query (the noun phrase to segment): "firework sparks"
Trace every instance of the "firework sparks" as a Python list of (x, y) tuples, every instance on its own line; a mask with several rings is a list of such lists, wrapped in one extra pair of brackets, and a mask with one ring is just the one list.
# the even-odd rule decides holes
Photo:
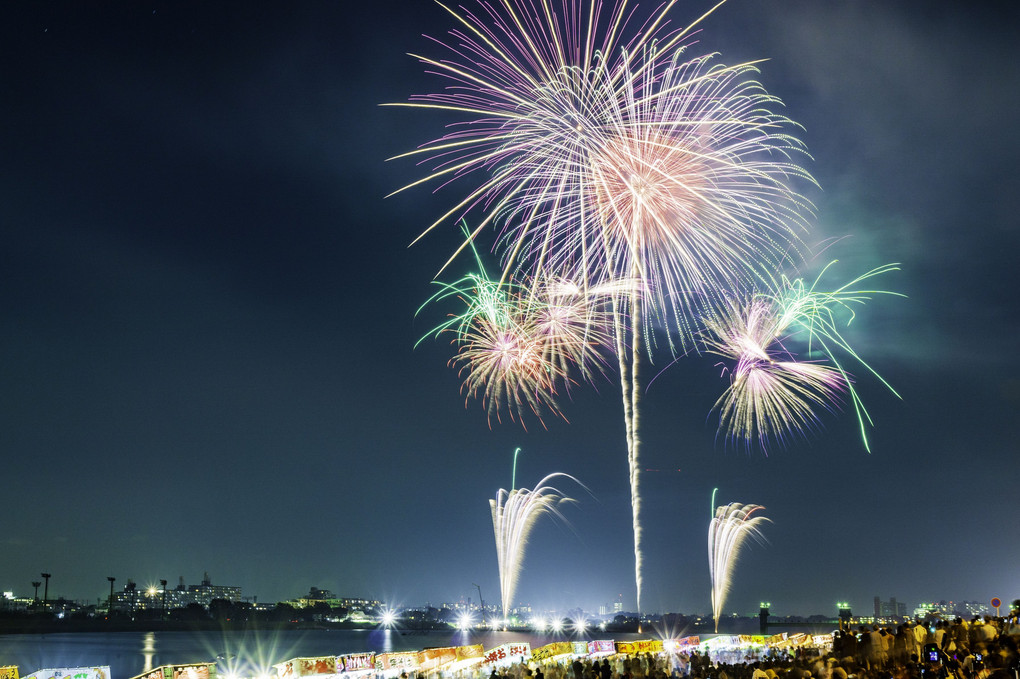
[(573, 481), (584, 487), (575, 477), (561, 473), (553, 473), (542, 479), (534, 490), (524, 489), (499, 490), (495, 499), (489, 499), (496, 544), (504, 619), (508, 615), (521, 571), (527, 543), (537, 520), (543, 516), (550, 515), (567, 522), (559, 510), (562, 505), (575, 502), (547, 483), (558, 477)]
[[(725, 312), (708, 322), (709, 336), (706, 342), (709, 351), (733, 361), (729, 387), (716, 403), (720, 416), (720, 431), (726, 431), (731, 437), (749, 442), (756, 439), (764, 450), (770, 441), (782, 442), (788, 434), (803, 434), (817, 425), (817, 409), (832, 410), (839, 408), (846, 393), (854, 406), (864, 443), (867, 450), (866, 424), (871, 424), (871, 419), (839, 354), (843, 354), (855, 360), (895, 394), (895, 390), (856, 353), (840, 331), (837, 311), (849, 313), (848, 323), (854, 319), (854, 306), (862, 305), (876, 294), (899, 294), (880, 290), (859, 289), (858, 285), (867, 279), (898, 269), (894, 264), (874, 269), (831, 292), (817, 291), (818, 281), (834, 262), (826, 266), (810, 287), (801, 279), (784, 279), (778, 293), (753, 295), (745, 304), (731, 304)], [(789, 347), (794, 343), (803, 345), (808, 355), (821, 354), (819, 361), (799, 360)]]
[[(664, 328), (671, 353), (692, 346), (728, 293), (758, 286), (777, 290), (776, 272), (798, 256), (798, 243), (812, 209), (795, 185), (814, 181), (797, 162), (806, 155), (789, 119), (773, 113), (779, 102), (754, 80), (755, 64), (720, 65), (710, 56), (687, 58), (684, 40), (707, 13), (683, 30), (669, 30), (666, 15), (673, 3), (663, 3), (642, 26), (627, 26), (632, 13), (625, 1), (577, 3), (572, 0), (507, 0), (497, 5), (480, 1), (474, 9), (444, 7), (460, 24), (444, 44), (445, 58), (418, 57), (429, 71), (445, 79), (446, 88), (399, 105), (454, 112), (467, 118), (444, 136), (400, 157), (420, 157), (432, 172), (397, 191), (428, 183), (444, 186), (460, 178), (477, 177), (475, 186), (419, 236), (474, 211), (484, 214), (443, 268), (493, 226), (503, 271), (495, 291), (528, 304), (499, 319), (472, 311), (450, 321), (464, 341), (454, 362), (465, 373), (464, 389), (487, 400), (490, 418), (504, 400), (510, 411), (556, 411), (555, 396), (568, 390), (570, 365), (595, 365), (548, 341), (540, 349), (534, 335), (550, 328), (570, 328), (562, 337), (606, 335), (619, 366), (630, 479), (638, 611), (642, 592), (642, 540), (639, 474), (642, 353), (652, 354), (655, 330)], [(538, 295), (511, 293), (515, 275), (528, 290), (561, 279), (576, 281), (581, 289), (611, 288), (604, 331), (599, 317), (547, 304), (538, 313), (545, 320), (534, 323), (531, 305)], [(753, 374), (800, 395), (801, 407), (832, 396), (828, 372), (797, 364), (778, 374), (758, 370)], [(562, 324), (559, 313), (585, 320)], [(780, 417), (782, 400), (767, 405)], [(571, 339), (567, 347), (585, 346)]]
[(425, 305), (454, 297), (462, 303), (462, 309), (428, 333), (426, 337), (452, 333), (457, 352), (451, 362), (463, 379), (462, 389), (467, 399), (479, 398), (492, 418), (499, 420), (504, 410), (514, 420), (524, 423), (524, 414), (530, 411), (541, 423), (545, 414), (564, 417), (557, 404), (558, 396), (573, 384), (572, 372), (588, 380), (604, 371), (611, 340), (606, 331), (607, 324), (606, 301), (615, 288), (595, 288), (587, 290), (568, 280), (555, 279), (527, 285), (490, 279), (479, 253), (474, 251), (478, 272), (472, 273), (453, 283), (436, 282), (441, 288)]
[(746, 539), (750, 537), (764, 541), (759, 525), (770, 520), (756, 512), (765, 509), (759, 505), (731, 503), (715, 509), (715, 515), (710, 523), (708, 535), (708, 550), (712, 589), (712, 605), (716, 633), (723, 608), (724, 602), (731, 585), (733, 572), (739, 552)]

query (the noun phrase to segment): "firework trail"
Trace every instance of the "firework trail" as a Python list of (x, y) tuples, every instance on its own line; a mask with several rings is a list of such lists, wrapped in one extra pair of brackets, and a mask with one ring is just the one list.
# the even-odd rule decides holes
[(562, 505), (576, 501), (565, 496), (557, 489), (547, 484), (558, 476), (575, 482), (584, 487), (575, 477), (562, 473), (553, 473), (543, 478), (534, 490), (524, 489), (499, 490), (495, 499), (489, 500), (496, 543), (504, 620), (508, 615), (521, 571), (527, 543), (536, 521), (543, 516), (550, 515), (567, 522), (559, 510)]
[(715, 509), (715, 514), (710, 523), (708, 535), (708, 551), (712, 588), (712, 605), (716, 633), (726, 597), (731, 584), (733, 571), (739, 551), (747, 538), (752, 537), (760, 541), (765, 540), (758, 526), (765, 522), (771, 522), (765, 516), (755, 514), (764, 508), (758, 505), (731, 503)]
[[(631, 27), (628, 3), (577, 3), (570, 0), (505, 0), (499, 6), (479, 1), (474, 10), (445, 8), (459, 24), (443, 47), (446, 58), (418, 57), (428, 70), (446, 79), (442, 92), (412, 98), (406, 106), (448, 110), (468, 117), (443, 137), (403, 156), (422, 156), (433, 172), (399, 190), (430, 182), (443, 186), (466, 175), (479, 177), (474, 189), (422, 233), (476, 209), (485, 214), (447, 265), (489, 226), (496, 226), (503, 265), (501, 282), (523, 273), (533, 282), (565, 277), (586, 290), (605, 285), (617, 288), (610, 301), (610, 332), (620, 371), (632, 504), (637, 602), (641, 610), (642, 558), (639, 485), (641, 353), (652, 353), (654, 328), (665, 328), (671, 351), (691, 344), (702, 328), (702, 316), (724, 301), (724, 291), (745, 289), (751, 284), (775, 287), (774, 273), (796, 248), (809, 208), (792, 183), (811, 179), (795, 160), (804, 147), (787, 132), (793, 123), (771, 112), (779, 103), (751, 78), (755, 65), (720, 66), (709, 56), (686, 59), (684, 40), (707, 13), (683, 30), (669, 30), (666, 15), (673, 2), (662, 4), (643, 25)], [(504, 370), (491, 368), (484, 352), (504, 338), (493, 328), (480, 331), (461, 366), (484, 366), (476, 375), (482, 380), (507, 379)], [(465, 384), (490, 399), (514, 399), (521, 385), (505, 383), (493, 391), (472, 380), (470, 369)], [(549, 363), (555, 380), (561, 380), (562, 364)], [(530, 385), (535, 374), (524, 372), (523, 382)]]
[[(836, 262), (830, 262), (810, 287), (801, 279), (782, 279), (782, 286), (777, 292), (753, 295), (745, 303), (733, 303), (721, 314), (707, 322), (708, 334), (706, 341), (708, 351), (732, 361), (730, 385), (714, 406), (720, 411), (720, 431), (748, 443), (755, 439), (764, 450), (771, 441), (782, 443), (789, 434), (802, 435), (817, 426), (817, 409), (838, 410), (847, 394), (854, 407), (865, 448), (869, 450), (866, 425), (873, 423), (839, 354), (844, 354), (862, 366), (898, 397), (894, 389), (857, 354), (841, 333), (837, 315), (842, 311), (849, 317), (847, 325), (855, 318), (854, 306), (862, 305), (876, 294), (902, 295), (886, 291), (858, 288), (859, 284), (873, 277), (899, 269), (894, 263), (874, 269), (831, 292), (818, 291), (820, 277)], [(795, 344), (802, 345), (808, 356), (818, 355), (818, 360), (798, 360), (791, 348)]]

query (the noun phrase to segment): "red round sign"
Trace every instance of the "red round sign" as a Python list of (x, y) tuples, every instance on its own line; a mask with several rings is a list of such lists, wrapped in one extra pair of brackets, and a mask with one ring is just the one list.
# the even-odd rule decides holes
[(997, 597), (991, 599), (991, 606), (995, 608), (999, 608), (1001, 605), (1001, 600)]

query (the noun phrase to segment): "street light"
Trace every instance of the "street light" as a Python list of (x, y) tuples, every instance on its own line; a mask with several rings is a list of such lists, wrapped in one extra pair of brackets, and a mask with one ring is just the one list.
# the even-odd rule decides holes
[(483, 601), (481, 590), (479, 585), (472, 583), (478, 590), (479, 596), (481, 616), (481, 626), (484, 627), (485, 623), (484, 600)]
[(44, 592), (43, 603), (45, 607), (48, 603), (48, 582), (52, 574), (46, 573), (40, 573), (41, 577), (45, 580)]
[(165, 620), (166, 608), (166, 592), (167, 580), (161, 578), (160, 582), (162, 589), (162, 599), (161, 616), (161, 620)]
[(39, 604), (38, 595), (38, 588), (42, 583), (39, 581), (34, 581), (31, 583), (34, 588), (34, 604), (37, 609)]
[(115, 577), (109, 576), (107, 578), (110, 584), (110, 591), (108, 607), (108, 617), (112, 615), (113, 608), (114, 588)]

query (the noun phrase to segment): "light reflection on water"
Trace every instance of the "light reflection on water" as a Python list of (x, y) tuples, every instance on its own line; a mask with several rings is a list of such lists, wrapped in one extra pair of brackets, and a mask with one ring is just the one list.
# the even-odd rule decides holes
[(156, 638), (155, 632), (149, 632), (144, 635), (143, 640), (142, 655), (144, 659), (144, 663), (143, 672), (149, 672), (154, 668), (153, 660), (155, 656)]

